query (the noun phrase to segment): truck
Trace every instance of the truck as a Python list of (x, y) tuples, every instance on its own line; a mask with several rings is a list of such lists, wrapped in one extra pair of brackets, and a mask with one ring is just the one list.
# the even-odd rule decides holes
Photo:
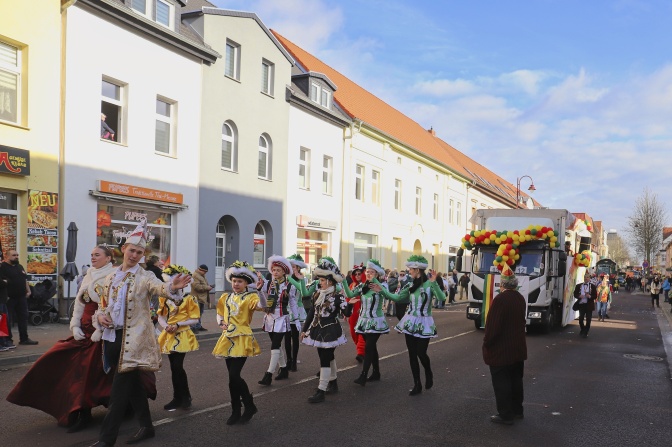
[[(576, 219), (572, 213), (561, 209), (480, 209), (475, 212), (471, 219), (477, 234), (490, 235), (515, 232), (516, 236), (513, 247), (518, 251), (509, 262), (519, 281), (519, 291), (527, 301), (526, 320), (528, 328), (536, 328), (547, 334), (556, 327), (565, 326), (575, 318), (575, 313), (571, 309), (573, 289), (582, 268), (569, 261), (564, 248), (565, 237), (574, 238)], [(492, 238), (488, 242), (481, 240), (471, 245), (467, 239), (468, 252), (463, 248), (458, 251), (457, 266), (460, 272), (469, 274), (467, 318), (474, 321), (476, 329), (484, 328), (486, 307), (482, 305), (485, 293), (490, 301), (498, 292), (500, 273), (497, 263), (507, 262), (511, 244), (502, 252), (500, 246), (508, 241)], [(541, 228), (549, 235), (517, 243), (519, 234), (530, 234), (530, 228), (535, 235)], [(502, 260), (502, 253), (506, 253), (506, 259)]]

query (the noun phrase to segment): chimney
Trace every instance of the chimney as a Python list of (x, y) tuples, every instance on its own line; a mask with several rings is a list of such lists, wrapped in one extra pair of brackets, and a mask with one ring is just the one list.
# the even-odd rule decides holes
[(430, 127), (430, 129), (428, 131), (431, 135), (435, 137), (436, 136), (436, 132), (434, 131), (433, 127)]

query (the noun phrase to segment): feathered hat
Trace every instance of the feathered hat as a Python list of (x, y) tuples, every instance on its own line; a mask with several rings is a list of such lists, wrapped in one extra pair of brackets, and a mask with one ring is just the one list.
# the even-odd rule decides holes
[[(162, 276), (165, 282), (171, 282), (173, 277), (178, 274), (191, 275), (191, 272), (186, 268), (180, 265), (175, 264), (171, 264), (162, 270)], [(191, 289), (191, 285), (187, 285), (183, 290), (184, 294), (190, 293)]]
[(132, 244), (144, 249), (146, 247), (148, 238), (147, 223), (146, 219), (142, 218), (140, 222), (137, 226), (135, 230), (126, 238), (125, 244)]
[(334, 260), (330, 257), (323, 257), (319, 262), (318, 266), (312, 272), (318, 277), (324, 277), (333, 279), (335, 282), (340, 283), (344, 280), (344, 278)]
[(423, 269), (427, 269), (428, 265), (428, 262), (426, 258), (422, 256), (418, 255), (412, 255), (407, 261), (405, 264), (406, 267), (411, 268)]
[(268, 258), (268, 265), (267, 265), (269, 272), (273, 266), (278, 266), (282, 268), (285, 274), (289, 274), (292, 270), (290, 261), (286, 258), (282, 256), (278, 255), (273, 255)]
[(379, 261), (375, 259), (371, 259), (367, 261), (367, 266), (365, 266), (369, 269), (372, 269), (376, 271), (378, 275), (383, 275), (385, 274), (385, 270), (381, 266)]
[(359, 264), (357, 264), (353, 266), (351, 270), (353, 274), (358, 271), (362, 272), (366, 269), (365, 268), (363, 263)]
[(287, 258), (292, 265), (295, 265), (301, 269), (306, 268), (307, 268), (307, 264), (304, 261), (301, 255), (297, 253), (298, 254), (293, 254), (287, 257)]
[(253, 284), (257, 282), (257, 277), (256, 270), (250, 265), (247, 262), (238, 260), (231, 264), (229, 268), (226, 270), (225, 274), (227, 281), (231, 282), (231, 278), (240, 278), (246, 280), (249, 284)]

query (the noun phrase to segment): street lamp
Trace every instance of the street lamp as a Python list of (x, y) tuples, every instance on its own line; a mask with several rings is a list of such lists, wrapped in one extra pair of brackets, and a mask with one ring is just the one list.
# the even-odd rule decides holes
[(532, 177), (528, 175), (524, 175), (524, 176), (517, 178), (516, 204), (517, 208), (519, 207), (520, 199), (521, 198), (520, 191), (520, 184), (522, 179), (526, 178), (530, 179), (531, 183), (531, 184), (528, 189), (528, 191), (535, 191), (536, 189), (534, 185)]

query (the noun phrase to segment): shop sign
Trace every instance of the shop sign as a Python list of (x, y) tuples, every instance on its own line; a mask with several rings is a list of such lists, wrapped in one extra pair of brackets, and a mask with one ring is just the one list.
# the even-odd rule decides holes
[(27, 263), (26, 268), (29, 283), (34, 284), (49, 278), (52, 282), (57, 282), (59, 233), (58, 226), (58, 211), (59, 207), (58, 194), (49, 192), (30, 190), (29, 194), (27, 218), (28, 222), (27, 229)]
[(26, 150), (0, 145), (0, 173), (6, 173), (25, 176), (30, 175), (30, 154), (28, 150)]
[(100, 180), (98, 183), (98, 191), (100, 192), (137, 198), (157, 201), (175, 204), (183, 204), (183, 195), (179, 193), (175, 193), (148, 188)]
[(297, 215), (297, 226), (302, 227), (310, 227), (334, 230), (337, 228), (337, 222), (322, 219), (314, 218), (309, 216), (301, 215)]

